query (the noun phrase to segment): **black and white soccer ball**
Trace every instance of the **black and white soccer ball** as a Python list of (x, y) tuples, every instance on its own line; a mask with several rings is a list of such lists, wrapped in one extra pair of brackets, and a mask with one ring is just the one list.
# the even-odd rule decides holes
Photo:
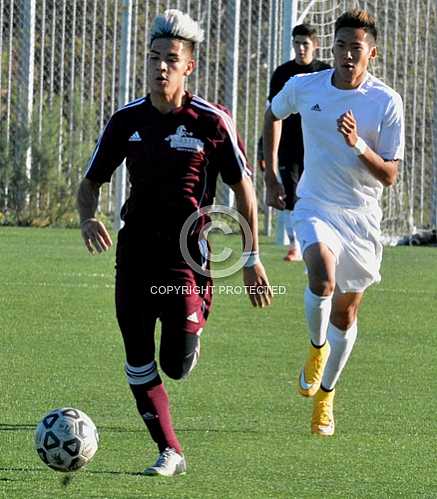
[(42, 461), (54, 470), (58, 471), (67, 472), (75, 471), (90, 462), (97, 450), (99, 439), (98, 433), (95, 425), (89, 416), (77, 409), (67, 407), (50, 411), (41, 421), (37, 426), (35, 436), (35, 448)]

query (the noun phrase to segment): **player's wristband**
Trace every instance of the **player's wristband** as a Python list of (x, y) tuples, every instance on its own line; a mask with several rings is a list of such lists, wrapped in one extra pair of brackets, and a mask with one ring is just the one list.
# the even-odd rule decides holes
[(367, 145), (365, 141), (360, 137), (358, 137), (358, 139), (353, 148), (354, 151), (357, 156), (362, 155), (363, 155), (367, 147)]
[(260, 262), (259, 253), (258, 251), (246, 251), (248, 252), (243, 252), (243, 256), (244, 262), (243, 267), (251, 267), (255, 265)]

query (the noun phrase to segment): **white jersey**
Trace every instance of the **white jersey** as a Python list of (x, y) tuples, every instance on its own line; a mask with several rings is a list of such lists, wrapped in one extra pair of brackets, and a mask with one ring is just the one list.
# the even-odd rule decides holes
[(337, 119), (344, 113), (351, 109), (357, 122), (358, 133), (370, 147), (385, 160), (403, 160), (404, 142), (404, 120), (402, 99), (398, 93), (370, 74), (357, 89), (349, 90), (341, 90), (332, 85), (333, 68), (316, 73), (298, 75), (289, 79), (283, 88), (272, 100), (271, 109), (276, 118), (283, 119), (293, 113), (300, 113), (302, 120), (302, 127), (304, 142), (304, 171), (297, 188), (297, 197), (347, 208), (373, 208), (377, 206), (384, 186), (374, 177), (337, 130)]

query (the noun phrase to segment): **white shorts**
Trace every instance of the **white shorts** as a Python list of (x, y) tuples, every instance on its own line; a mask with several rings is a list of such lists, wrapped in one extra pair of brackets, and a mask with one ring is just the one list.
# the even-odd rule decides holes
[(329, 247), (336, 259), (336, 284), (342, 293), (353, 292), (362, 292), (369, 286), (382, 280), (379, 272), (382, 256), (382, 245), (380, 241), (380, 230), (381, 212), (379, 208), (372, 210), (359, 210), (339, 208), (309, 200), (302, 199), (297, 202), (292, 215), (293, 225), (303, 254), (308, 247), (316, 243), (322, 243)]

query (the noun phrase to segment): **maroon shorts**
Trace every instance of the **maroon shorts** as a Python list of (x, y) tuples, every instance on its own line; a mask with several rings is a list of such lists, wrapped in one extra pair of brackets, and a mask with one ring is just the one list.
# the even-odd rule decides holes
[[(132, 235), (123, 228), (119, 234), (117, 247), (116, 270), (116, 307), (117, 317), (124, 341), (128, 362), (134, 365), (144, 365), (155, 358), (155, 326), (158, 318), (161, 323), (161, 352), (174, 352), (182, 358), (193, 343), (191, 339), (185, 339), (187, 335), (200, 335), (208, 317), (212, 302), (212, 280), (208, 275), (204, 276), (191, 269), (180, 254), (179, 245), (165, 239), (153, 238), (154, 244), (150, 248), (150, 243), (138, 241), (138, 234)], [(202, 256), (194, 242), (190, 252), (196, 262), (202, 265)]]
[(143, 306), (151, 316), (158, 317), (163, 326), (168, 326), (193, 334), (200, 335), (208, 317), (212, 302), (212, 284), (211, 279), (200, 276), (190, 269), (172, 269), (172, 275), (169, 279), (149, 281), (146, 285)]

